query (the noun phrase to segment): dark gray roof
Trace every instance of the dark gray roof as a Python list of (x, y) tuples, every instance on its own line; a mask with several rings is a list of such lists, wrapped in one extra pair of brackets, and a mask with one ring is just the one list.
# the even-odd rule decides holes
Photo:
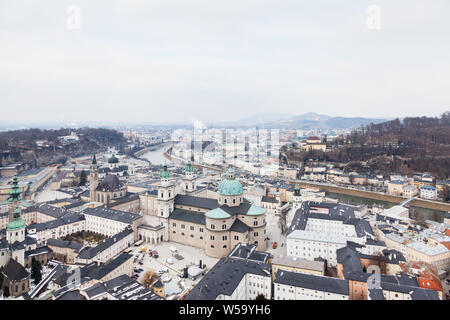
[(65, 215), (59, 218), (45, 222), (36, 224), (32, 224), (28, 226), (27, 225), (27, 230), (30, 229), (36, 229), (36, 233), (41, 231), (50, 229), (54, 229), (60, 226), (74, 223), (83, 220), (83, 218), (71, 212), (70, 212)]
[(129, 283), (133, 281), (128, 275), (124, 274), (105, 282), (105, 285), (108, 291), (116, 289), (116, 288), (121, 286), (124, 284)]
[(385, 300), (382, 289), (371, 289), (369, 288), (368, 290), (368, 294), (370, 298), (370, 300)]
[(101, 183), (97, 186), (96, 191), (108, 192), (111, 191), (118, 191), (123, 190), (126, 188), (123, 184), (115, 174), (107, 174)]
[(278, 203), (278, 201), (275, 197), (263, 196), (261, 200), (261, 202), (276, 203)]
[(99, 280), (104, 277), (111, 272), (133, 257), (131, 254), (125, 253), (121, 253), (120, 255), (113, 259), (103, 264), (93, 273), (92, 274), (92, 278)]
[(59, 239), (57, 239), (51, 238), (47, 240), (47, 245), (64, 248), (69, 248), (74, 250), (75, 252), (79, 252), (79, 251), (83, 246), (82, 244), (74, 241), (67, 241)]
[(231, 295), (239, 284), (242, 279), (247, 273), (270, 277), (270, 266), (265, 263), (261, 263), (244, 259), (238, 259), (227, 257), (220, 259), (213, 267), (199, 282), (184, 298), (184, 300), (215, 300), (220, 294)]
[(230, 231), (242, 233), (247, 232), (251, 228), (244, 223), (238, 219), (235, 219), (235, 220), (231, 227), (230, 226)]
[(231, 251), (229, 255), (228, 256), (232, 258), (245, 259), (251, 261), (266, 263), (269, 259), (271, 255), (269, 253), (256, 250), (257, 246), (256, 244), (248, 244), (244, 245), (240, 243), (238, 243)]
[[(81, 250), (77, 257), (77, 258), (82, 259), (91, 259), (98, 255), (100, 253), (106, 250), (112, 246), (126, 237), (133, 233), (133, 230), (130, 228), (126, 228), (126, 229), (113, 236), (109, 238), (108, 238), (96, 246), (94, 247), (86, 247)], [(131, 243), (128, 244), (131, 245)]]
[(140, 218), (142, 216), (141, 215), (123, 211), (112, 209), (108, 209), (104, 207), (97, 207), (95, 208), (86, 208), (81, 212), (84, 214), (91, 215), (121, 222), (131, 224), (136, 220)]
[(183, 195), (179, 194), (175, 196), (174, 200), (174, 204), (177, 205), (181, 205), (195, 207), (206, 209), (214, 209), (218, 207), (219, 205), (217, 200), (209, 198), (192, 196), (188, 195)]
[(348, 280), (323, 276), (286, 271), (286, 270), (279, 269), (275, 276), (274, 283), (277, 283), (315, 290), (338, 294), (343, 295), (349, 295), (349, 285)]
[(29, 275), (29, 274), (25, 268), (19, 263), (13, 259), (10, 259), (6, 264), (1, 273), (11, 281), (20, 281), (26, 279)]
[(43, 246), (32, 250), (25, 251), (25, 257), (29, 257), (46, 254), (54, 252), (53, 251), (53, 250), (47, 246)]
[(107, 288), (106, 288), (105, 284), (100, 282), (101, 283), (97, 283), (83, 290), (88, 296), (90, 299), (103, 294), (107, 292)]
[(174, 209), (172, 213), (170, 214), (169, 219), (176, 220), (184, 221), (204, 225), (205, 223), (205, 216), (203, 212), (198, 212), (186, 210), (178, 209)]
[(60, 218), (68, 214), (74, 214), (70, 211), (59, 207), (52, 206), (46, 203), (42, 203), (40, 204), (34, 205), (30, 207), (23, 210), (23, 212), (34, 212), (36, 211), (45, 214), (54, 218)]
[(246, 214), (252, 205), (249, 203), (242, 203), (238, 206), (232, 206), (224, 205), (220, 206), (221, 209), (231, 215), (243, 214), (244, 215)]
[(79, 290), (72, 290), (64, 293), (60, 296), (54, 300), (87, 300), (85, 296), (81, 294)]
[[(312, 204), (316, 206), (319, 204), (315, 203), (309, 202), (307, 203), (302, 203), (301, 207), (295, 212), (288, 234), (295, 230), (305, 230), (309, 218), (327, 220), (341, 221), (345, 224), (350, 224), (355, 226), (355, 231), (358, 237), (368, 236), (371, 237), (375, 236), (374, 232), (368, 221), (355, 218), (353, 207), (348, 205), (331, 203), (321, 203), (320, 205), (330, 209), (328, 214), (323, 214), (309, 211)], [(375, 245), (375, 241), (371, 243)]]
[(139, 194), (135, 193), (131, 193), (127, 192), (127, 193), (125, 196), (118, 198), (112, 200), (114, 201), (105, 205), (107, 208), (111, 208), (122, 204), (134, 201), (139, 199)]

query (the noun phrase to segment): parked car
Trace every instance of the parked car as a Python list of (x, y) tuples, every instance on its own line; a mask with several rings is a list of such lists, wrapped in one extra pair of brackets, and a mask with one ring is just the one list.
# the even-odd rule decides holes
[(158, 252), (155, 250), (151, 250), (149, 253), (149, 255), (155, 258), (158, 258), (159, 256)]
[(140, 265), (143, 265), (143, 262), (141, 261), (137, 263)]
[(450, 285), (450, 279), (446, 279), (445, 282), (447, 285)]
[(276, 249), (278, 244), (276, 243), (278, 242), (273, 242), (273, 247), (272, 245), (273, 249)]

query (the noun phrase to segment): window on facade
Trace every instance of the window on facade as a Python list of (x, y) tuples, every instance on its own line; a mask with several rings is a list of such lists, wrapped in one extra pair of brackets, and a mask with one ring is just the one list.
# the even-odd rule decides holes
[(199, 228), (199, 232), (203, 232), (203, 228)]
[(222, 230), (225, 230), (227, 226), (225, 225), (227, 224), (223, 224), (222, 226)]
[(215, 225), (213, 224), (211, 224), (210, 228), (213, 229), (215, 229)]
[(227, 239), (227, 236), (223, 236), (222, 239), (224, 241), (228, 240)]
[(185, 227), (185, 225), (183, 224), (181, 224), (181, 228), (184, 229)]
[(210, 240), (215, 240), (215, 237), (214, 236), (210, 236)]

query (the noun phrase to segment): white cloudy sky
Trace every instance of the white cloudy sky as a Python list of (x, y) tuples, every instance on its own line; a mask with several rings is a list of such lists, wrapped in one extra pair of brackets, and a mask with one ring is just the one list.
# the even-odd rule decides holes
[[(332, 115), (378, 117), (429, 115), (435, 116), (450, 109), (450, 0), (228, 0), (43, 0), (0, 0), (0, 103), (3, 121), (80, 121), (85, 120), (138, 122), (187, 121), (195, 119), (206, 121), (228, 121), (261, 113), (286, 113), (299, 114), (312, 111)], [(370, 30), (366, 27), (367, 7), (374, 4), (381, 9), (381, 31)], [(66, 10), (69, 5), (77, 5), (81, 10), (81, 30), (69, 30), (66, 25), (68, 17)]]

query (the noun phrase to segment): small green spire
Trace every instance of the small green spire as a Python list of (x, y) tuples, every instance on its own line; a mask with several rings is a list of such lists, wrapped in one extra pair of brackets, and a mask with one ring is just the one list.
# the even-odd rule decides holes
[(170, 174), (167, 168), (167, 165), (164, 165), (163, 170), (160, 174), (160, 177), (163, 178), (170, 178)]
[(194, 170), (193, 166), (192, 166), (191, 162), (188, 162), (188, 163), (185, 170), (187, 172), (193, 172)]
[(92, 163), (92, 165), (97, 165), (97, 162), (95, 153), (94, 152)]
[(21, 192), (19, 186), (17, 175), (14, 175), (11, 189), (9, 192), (10, 197), (8, 199), (9, 202), (19, 201), (23, 200), (21, 198)]

